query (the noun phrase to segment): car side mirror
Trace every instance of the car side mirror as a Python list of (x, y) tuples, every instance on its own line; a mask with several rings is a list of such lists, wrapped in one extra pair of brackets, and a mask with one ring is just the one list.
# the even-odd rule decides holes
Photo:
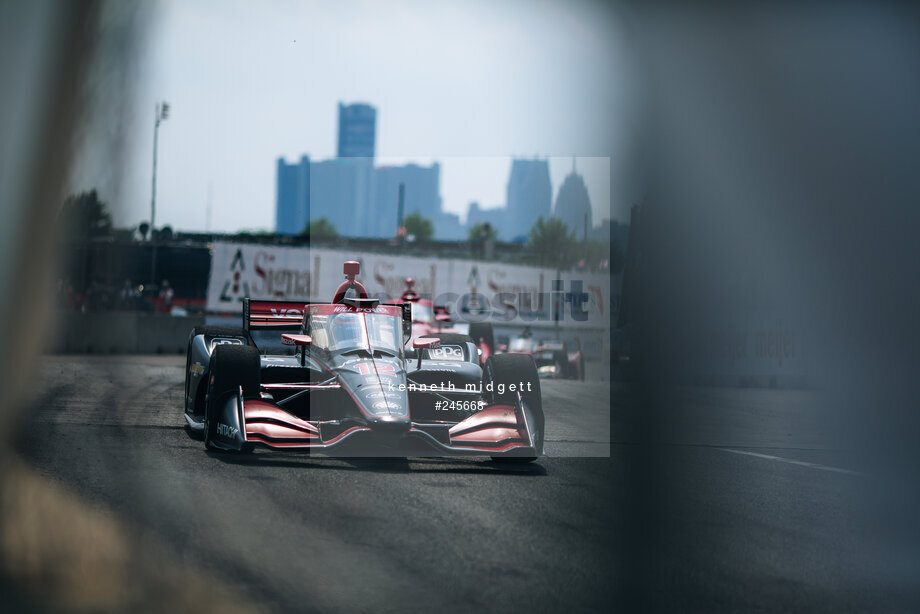
[(310, 335), (294, 334), (282, 334), (282, 344), (292, 346), (308, 346), (312, 344), (312, 339)]
[(312, 336), (301, 334), (292, 334), (286, 333), (282, 335), (282, 345), (296, 346), (300, 347), (300, 358), (301, 366), (305, 366), (305, 362), (306, 348), (312, 344)]
[(440, 347), (440, 339), (432, 337), (418, 337), (413, 340), (413, 348), (418, 349), (426, 348), (429, 349), (435, 349)]
[[(436, 349), (440, 347), (440, 339), (432, 337), (418, 337), (413, 340), (413, 348), (417, 350), (424, 349)], [(417, 370), (421, 368), (421, 364), (422, 356), (421, 352), (418, 352)]]

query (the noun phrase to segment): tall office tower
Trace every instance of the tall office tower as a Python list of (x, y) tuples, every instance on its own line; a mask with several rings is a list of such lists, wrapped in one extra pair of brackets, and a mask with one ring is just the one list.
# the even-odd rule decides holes
[(310, 161), (308, 156), (302, 156), (299, 163), (287, 164), (283, 158), (277, 159), (276, 204), (276, 232), (285, 235), (298, 235), (304, 230), (310, 218)]
[(553, 215), (563, 221), (579, 240), (584, 238), (586, 228), (589, 238), (593, 233), (592, 209), (587, 189), (582, 177), (573, 170), (564, 180), (556, 199)]
[(368, 236), (367, 226), (369, 221), (373, 216), (370, 197), (373, 179), (373, 167), (371, 158), (337, 158), (311, 163), (311, 200), (310, 220), (314, 221), (323, 218), (333, 224), (339, 234), (346, 237), (359, 237)]
[(366, 236), (381, 238), (392, 238), (396, 232), (399, 185), (404, 185), (404, 215), (418, 213), (433, 223), (436, 237), (441, 239), (447, 229), (443, 228), (442, 205), (439, 186), (440, 180), (440, 165), (435, 163), (428, 167), (415, 164), (410, 164), (399, 166), (382, 166), (375, 169), (374, 186), (375, 192), (373, 209), (369, 216)]
[(353, 157), (373, 158), (375, 154), (376, 109), (368, 104), (360, 103), (345, 105), (340, 102), (338, 106), (338, 143), (337, 154), (338, 158)]
[(527, 236), (531, 228), (539, 217), (547, 218), (551, 215), (552, 193), (549, 171), (548, 160), (513, 159), (507, 189), (507, 213), (505, 226), (499, 230), (500, 234), (510, 240), (522, 236)]

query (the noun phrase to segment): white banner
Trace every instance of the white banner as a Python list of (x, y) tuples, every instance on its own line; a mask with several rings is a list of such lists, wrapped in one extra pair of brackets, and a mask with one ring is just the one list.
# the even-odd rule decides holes
[(557, 320), (562, 327), (609, 328), (611, 309), (615, 309), (618, 297), (611, 295), (611, 279), (609, 275), (567, 273), (558, 275), (551, 269), (508, 264), (386, 255), (319, 248), (300, 248), (216, 242), (213, 249), (207, 306), (210, 312), (240, 313), (242, 297), (280, 300), (329, 301), (344, 278), (341, 267), (347, 259), (361, 262), (361, 274), (358, 278), (371, 296), (383, 300), (400, 297), (407, 277), (415, 279), (415, 289), (421, 295), (447, 307), (457, 319), (512, 324), (553, 325)]
[(241, 299), (245, 297), (284, 300), (308, 300), (318, 293), (321, 276), (320, 261), (311, 262), (309, 249), (215, 242), (213, 249), (207, 300), (207, 310), (217, 312), (241, 312)]

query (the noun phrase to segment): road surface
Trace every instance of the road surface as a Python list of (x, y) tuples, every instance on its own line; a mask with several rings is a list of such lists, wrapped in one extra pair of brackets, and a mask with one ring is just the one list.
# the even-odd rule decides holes
[(543, 381), (548, 456), (534, 465), (507, 467), (482, 459), (331, 459), (261, 450), (249, 458), (209, 452), (182, 426), (183, 356), (50, 357), (45, 359), (44, 386), (24, 418), (15, 449), (32, 468), (157, 539), (173, 555), (274, 611), (630, 611), (797, 610), (850, 611), (915, 609), (920, 602), (916, 548), (871, 529), (878, 508), (860, 504), (879, 479), (842, 450), (829, 420), (830, 409), (810, 391), (675, 389), (653, 416), (623, 385), (598, 382)]

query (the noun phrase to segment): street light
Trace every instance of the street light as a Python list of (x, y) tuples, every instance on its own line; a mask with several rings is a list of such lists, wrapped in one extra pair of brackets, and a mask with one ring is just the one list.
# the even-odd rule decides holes
[(151, 213), (150, 226), (151, 240), (153, 244), (151, 268), (151, 284), (156, 285), (156, 266), (157, 246), (155, 226), (156, 177), (157, 157), (158, 129), (161, 121), (168, 118), (169, 110), (169, 104), (165, 102), (156, 104), (155, 113), (154, 140), (153, 151), (152, 195), (151, 202)]

